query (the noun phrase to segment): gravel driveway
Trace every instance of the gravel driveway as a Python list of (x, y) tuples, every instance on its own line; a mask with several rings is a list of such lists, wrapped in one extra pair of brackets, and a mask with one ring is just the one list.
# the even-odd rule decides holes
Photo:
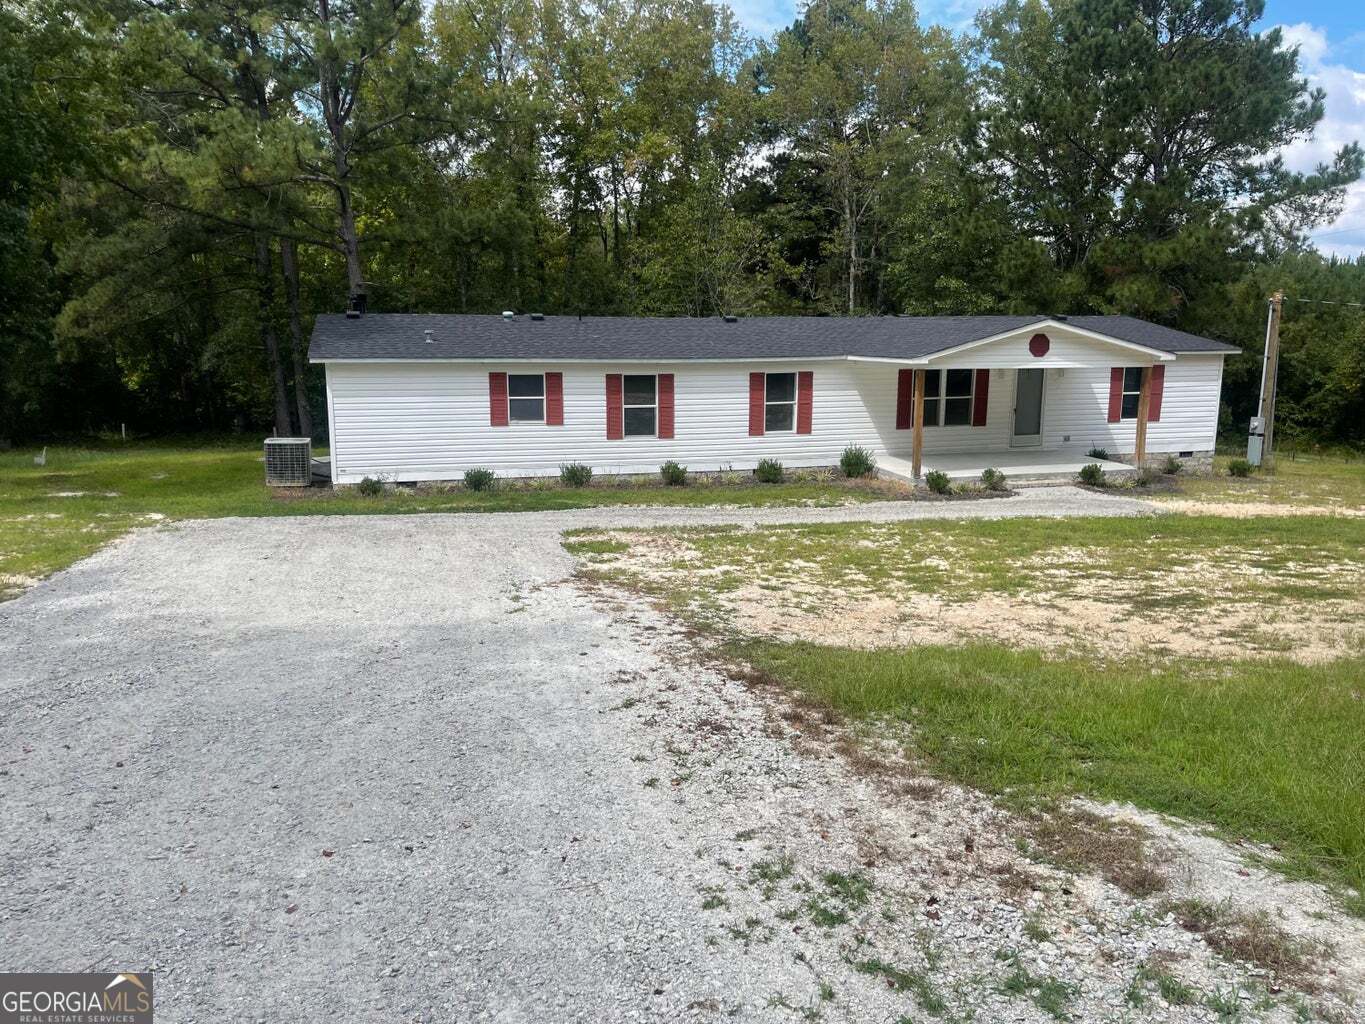
[[(965, 993), (973, 971), (996, 970), (995, 952), (1020, 936), (1033, 894), (1015, 907), (970, 871), (959, 879), (922, 845), (934, 836), (989, 835), (998, 812), (969, 794), (889, 809), (833, 758), (794, 753), (795, 732), (771, 715), (769, 702), (699, 662), (670, 622), (627, 599), (587, 595), (565, 580), (573, 565), (558, 543), (562, 528), (591, 525), (1146, 512), (1150, 506), (1061, 487), (1000, 501), (764, 511), (607, 509), (553, 514), (205, 520), (136, 533), (0, 609), (0, 970), (156, 969), (158, 1018), (165, 1021), (601, 1021), (746, 1018), (794, 1021), (805, 1008), (832, 1020), (896, 1020), (925, 995), (851, 969), (853, 929), (897, 956), (919, 947), (923, 919), (898, 921), (896, 906), (919, 907), (927, 884), (940, 894), (942, 998), (1000, 1004), (1000, 1019), (1048, 1020), (1028, 999)], [(919, 851), (900, 874), (878, 875), (874, 898), (849, 904), (851, 923), (821, 930), (785, 913), (830, 870), (873, 871), (866, 844), (902, 842)], [(1118, 1007), (1126, 979), (1120, 969), (1083, 977), (1061, 939), (1039, 962), (1071, 976), (1096, 1015)], [(1159, 941), (1130, 927), (1120, 943), (1120, 968)], [(1103, 888), (1074, 895), (1101, 917), (1122, 899)], [(985, 840), (964, 863), (1011, 853)], [(1176, 929), (1158, 939), (1188, 953), (1192, 939)]]

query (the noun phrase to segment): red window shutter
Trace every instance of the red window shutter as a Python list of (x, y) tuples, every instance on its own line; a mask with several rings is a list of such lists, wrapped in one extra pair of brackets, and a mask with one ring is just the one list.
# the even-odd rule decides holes
[(1121, 418), (1124, 367), (1112, 367), (1111, 372), (1108, 406), (1108, 422), (1119, 422)]
[(988, 405), (990, 371), (986, 369), (977, 369), (975, 373), (974, 399), (972, 417), (972, 427), (986, 426)]
[(657, 378), (658, 423), (657, 428), (657, 436), (662, 439), (670, 439), (674, 438), (675, 416), (675, 396), (674, 375), (670, 373), (660, 373)]
[(763, 436), (765, 432), (765, 374), (761, 372), (752, 372), (749, 376), (749, 436)]
[(1148, 422), (1156, 422), (1160, 420), (1161, 409), (1164, 390), (1164, 383), (1165, 365), (1154, 365), (1151, 370), (1151, 374), (1148, 417)]
[(896, 416), (895, 429), (900, 430), (911, 429), (913, 422), (913, 389), (914, 371), (910, 369), (899, 369), (897, 377)]
[(801, 371), (798, 373), (797, 386), (796, 434), (810, 434), (812, 430), (813, 392), (813, 371)]
[(548, 426), (562, 426), (564, 422), (563, 391), (563, 375), (559, 372), (546, 372), (545, 377), (545, 421)]
[(508, 398), (507, 373), (489, 373), (490, 425), (495, 427), (508, 425)]
[(624, 438), (623, 423), (623, 383), (621, 374), (607, 374), (606, 379), (606, 436), (608, 440), (619, 440)]

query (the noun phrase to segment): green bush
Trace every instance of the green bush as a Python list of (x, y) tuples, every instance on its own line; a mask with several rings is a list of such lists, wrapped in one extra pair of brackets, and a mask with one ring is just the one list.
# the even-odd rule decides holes
[(1244, 478), (1250, 475), (1253, 467), (1246, 459), (1239, 458), (1229, 461), (1227, 469), (1230, 476)]
[(669, 460), (660, 466), (660, 475), (665, 484), (671, 486), (681, 486), (687, 484), (687, 469), (675, 461)]
[(376, 497), (384, 494), (384, 485), (381, 480), (373, 478), (367, 476), (359, 483), (355, 485), (356, 491), (360, 494), (367, 497)]
[(997, 469), (988, 467), (981, 474), (980, 481), (983, 487), (990, 491), (1002, 491), (1006, 490), (1007, 477), (1003, 472)]
[(761, 483), (782, 483), (784, 472), (781, 462), (774, 459), (763, 459), (758, 464), (753, 474)]
[(951, 483), (947, 474), (943, 471), (931, 470), (924, 477), (925, 483), (931, 492), (938, 494), (948, 494), (951, 490)]
[(1095, 463), (1091, 463), (1082, 467), (1078, 475), (1081, 483), (1091, 486), (1097, 487), (1101, 487), (1105, 486), (1105, 478), (1103, 468)]
[(1110, 456), (1107, 449), (1099, 447), (1092, 447), (1086, 454), (1090, 458), (1102, 461), (1110, 461)]
[(1182, 468), (1182, 464), (1175, 456), (1168, 454), (1163, 461), (1161, 473), (1172, 476), (1179, 473)]
[(875, 472), (876, 464), (875, 459), (869, 450), (860, 446), (850, 445), (844, 449), (840, 459), (840, 468), (846, 478), (857, 478), (871, 476)]
[(591, 467), (583, 463), (569, 463), (560, 465), (560, 480), (562, 484), (571, 487), (579, 488), (587, 486), (592, 478), (593, 472)]
[(495, 479), (495, 472), (486, 468), (471, 468), (464, 474), (464, 486), (471, 491), (485, 491), (490, 490), (494, 487)]

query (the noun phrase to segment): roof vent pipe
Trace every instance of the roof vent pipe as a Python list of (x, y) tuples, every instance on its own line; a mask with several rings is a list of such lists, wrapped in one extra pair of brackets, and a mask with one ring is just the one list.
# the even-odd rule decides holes
[(726, 323), (735, 323), (738, 321), (738, 317), (733, 315), (724, 315), (722, 320)]
[(543, 313), (530, 313), (530, 320), (538, 322), (542, 321), (546, 318)]
[(433, 331), (430, 329), (426, 329), (424, 333), (425, 342), (429, 344), (433, 343), (434, 341)]
[(511, 320), (515, 318), (515, 312), (511, 310), (504, 310), (502, 313), (502, 317), (506, 320)]

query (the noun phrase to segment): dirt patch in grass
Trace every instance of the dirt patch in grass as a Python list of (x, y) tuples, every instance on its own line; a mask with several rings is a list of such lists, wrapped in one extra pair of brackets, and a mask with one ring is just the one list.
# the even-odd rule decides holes
[(1130, 606), (1088, 598), (1041, 593), (947, 601), (930, 595), (909, 593), (895, 598), (842, 594), (834, 587), (806, 587), (800, 592), (806, 606), (792, 606), (761, 587), (748, 587), (723, 599), (737, 628), (750, 635), (868, 649), (988, 641), (1065, 653), (1097, 652), (1114, 658), (1146, 650), (1179, 657), (1287, 656), (1306, 665), (1339, 658), (1343, 651), (1365, 646), (1364, 609), (1359, 601), (1335, 601), (1312, 607), (1283, 607), (1275, 610), (1273, 623), (1263, 607), (1230, 603), (1193, 618), (1176, 597), (1170, 609), (1149, 608), (1141, 615), (1132, 614)]
[(1152, 843), (1151, 835), (1139, 825), (1103, 816), (1083, 809), (1057, 808), (1045, 814), (1037, 814), (1025, 820), (1023, 831), (1030, 845), (1059, 866), (1075, 871), (1091, 870), (1129, 894), (1141, 898), (1165, 891), (1170, 883), (1162, 868), (1168, 857)]
[(574, 543), (600, 554), (589, 562), (614, 566), (638, 584), (730, 633), (864, 649), (990, 642), (1051, 652), (1119, 658), (1135, 655), (1211, 659), (1284, 657), (1303, 664), (1319, 664), (1365, 648), (1365, 561), (1279, 537), (1219, 544), (1215, 533), (1200, 546), (1151, 526), (1152, 539), (1083, 543), (973, 543), (973, 537), (942, 527), (910, 533), (897, 526), (868, 525), (833, 533), (757, 530), (694, 532), (619, 531), (575, 538)]
[(1365, 517), (1365, 509), (1340, 506), (1312, 504), (1278, 503), (1250, 501), (1241, 502), (1201, 500), (1184, 498), (1162, 499), (1162, 507), (1177, 512), (1202, 515), (1214, 515), (1233, 518), (1243, 518), (1289, 516), (1331, 516), (1357, 518)]

